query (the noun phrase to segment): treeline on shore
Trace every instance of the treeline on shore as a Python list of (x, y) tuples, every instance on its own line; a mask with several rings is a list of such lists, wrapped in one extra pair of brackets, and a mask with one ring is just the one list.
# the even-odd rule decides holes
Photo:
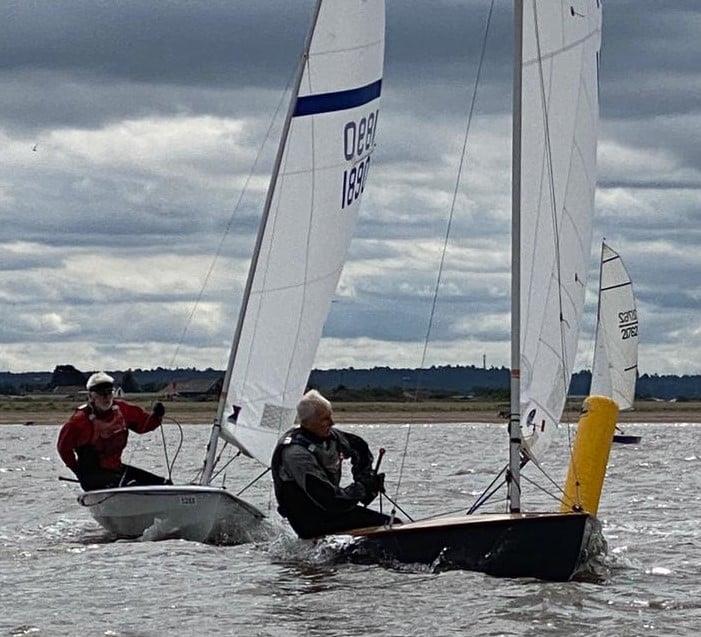
[[(506, 402), (509, 396), (509, 369), (502, 367), (483, 368), (472, 366), (454, 366), (448, 365), (421, 369), (378, 367), (367, 369), (344, 368), (311, 371), (308, 385), (325, 393), (334, 400), (347, 401), (403, 401), (409, 396), (434, 399), (470, 400), (476, 398)], [(133, 369), (109, 372), (125, 393), (159, 393), (170, 389), (175, 393), (180, 389), (201, 387), (201, 399), (214, 398), (218, 394), (224, 372), (220, 370), (187, 368), (169, 369), (159, 367), (151, 370)], [(83, 386), (90, 372), (83, 372), (70, 365), (59, 365), (51, 372), (32, 372), (22, 373), (0, 372), (0, 395), (21, 395), (40, 392), (60, 392), (62, 388)], [(638, 377), (636, 396), (638, 400), (657, 399), (684, 401), (701, 399), (701, 375), (669, 375), (643, 374)], [(583, 369), (572, 376), (569, 395), (583, 396), (588, 394), (591, 381), (591, 372)]]

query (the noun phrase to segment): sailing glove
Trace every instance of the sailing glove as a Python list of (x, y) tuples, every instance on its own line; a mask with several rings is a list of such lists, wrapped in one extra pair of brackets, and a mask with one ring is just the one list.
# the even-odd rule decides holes
[(374, 490), (376, 494), (384, 491), (384, 485), (385, 473), (373, 473), (372, 476), (373, 481), (372, 486), (373, 492)]
[(378, 474), (373, 473), (369, 473), (364, 476), (359, 481), (363, 486), (365, 490), (365, 497), (361, 501), (365, 506), (377, 497), (378, 493), (384, 490), (384, 473)]
[(159, 401), (153, 404), (152, 413), (156, 418), (160, 418), (159, 419), (163, 417), (165, 413), (165, 408), (162, 402)]

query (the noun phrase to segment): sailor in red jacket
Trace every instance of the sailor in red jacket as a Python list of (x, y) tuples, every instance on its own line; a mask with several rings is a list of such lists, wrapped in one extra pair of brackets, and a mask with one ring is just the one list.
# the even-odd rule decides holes
[(169, 484), (167, 480), (151, 473), (122, 463), (121, 455), (127, 443), (129, 429), (141, 435), (160, 427), (165, 410), (162, 403), (156, 401), (151, 415), (136, 405), (113, 399), (114, 379), (103, 372), (99, 372), (90, 376), (86, 386), (89, 398), (88, 403), (79, 407), (61, 429), (57, 444), (58, 453), (63, 461), (76, 475), (85, 491), (124, 486)]

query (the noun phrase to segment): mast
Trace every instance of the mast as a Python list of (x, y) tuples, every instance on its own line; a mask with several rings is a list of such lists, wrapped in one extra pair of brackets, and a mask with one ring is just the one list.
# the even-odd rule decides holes
[(523, 0), (514, 0), (514, 53), (512, 129), (512, 258), (511, 305), (511, 368), (510, 391), (509, 452), (509, 467), (507, 475), (507, 496), (510, 513), (519, 513), (521, 509), (520, 502), (520, 470), (521, 448), (520, 403), (520, 246), (521, 162), (521, 115), (523, 27)]
[[(594, 332), (594, 355), (591, 360), (591, 381), (589, 384), (589, 395), (592, 396), (592, 389), (595, 387), (599, 389), (600, 384), (595, 381), (594, 373), (598, 370), (601, 365), (600, 356), (596, 356), (600, 348), (606, 348), (605, 341), (599, 341), (605, 337), (601, 332), (601, 288), (604, 278), (604, 249), (606, 246), (606, 236), (601, 241), (601, 255), (599, 258), (599, 292), (596, 297), (596, 329)], [(608, 376), (608, 391), (612, 393), (609, 397), (613, 398), (613, 388), (610, 370)], [(606, 356), (606, 367), (608, 367), (608, 356)]]
[(595, 331), (595, 339), (594, 354), (592, 362), (592, 383), (594, 378), (594, 369), (597, 362), (596, 359), (597, 343), (600, 337), (601, 309), (601, 294), (602, 286), (603, 266), (605, 242), (605, 238), (602, 239), (600, 259), (599, 263), (600, 267), (599, 272), (599, 283), (597, 299), (597, 319)]
[(218, 440), (225, 408), (228, 390), (241, 336), (244, 320), (248, 305), (272, 202), (291, 124), (305, 67), (308, 60), (311, 43), (323, 0), (317, 0), (296, 73), (290, 100), (268, 189), (245, 287), (222, 389), (219, 399), (217, 411), (207, 447), (205, 460), (200, 483), (205, 486), (210, 482), (213, 470)]

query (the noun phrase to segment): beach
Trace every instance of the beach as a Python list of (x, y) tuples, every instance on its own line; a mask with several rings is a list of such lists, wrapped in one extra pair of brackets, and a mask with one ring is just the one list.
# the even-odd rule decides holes
[[(462, 423), (506, 423), (506, 417), (500, 414), (508, 412), (508, 405), (502, 402), (484, 401), (460, 401), (437, 400), (416, 402), (334, 402), (334, 416), (337, 423)], [(21, 397), (0, 399), (0, 425), (17, 424), (59, 425), (67, 420), (80, 402), (48, 397), (37, 398)], [(620, 413), (618, 422), (625, 423), (701, 423), (701, 401), (685, 402), (637, 401), (634, 410)], [(210, 424), (214, 418), (217, 405), (215, 401), (177, 401), (165, 401), (167, 419), (172, 419), (182, 424)], [(568, 406), (563, 416), (563, 422), (577, 422), (582, 399), (568, 400)], [(132, 402), (148, 410), (156, 398), (152, 395), (137, 394), (126, 398)]]

